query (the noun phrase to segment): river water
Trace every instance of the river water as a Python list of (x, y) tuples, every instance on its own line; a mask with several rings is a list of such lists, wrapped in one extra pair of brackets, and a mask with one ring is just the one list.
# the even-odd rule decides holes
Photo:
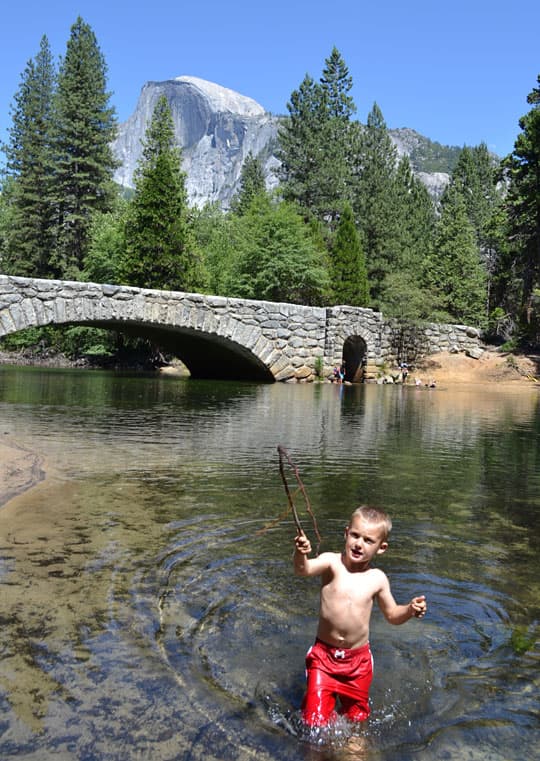
[[(0, 443), (30, 452), (45, 478), (0, 507), (0, 585), (2, 626), (0, 672), (0, 759), (214, 760), (365, 759), (372, 761), (440, 760), (515, 761), (538, 758), (540, 570), (540, 395), (535, 387), (504, 390), (485, 386), (445, 388), (220, 383), (92, 372), (1, 367), (0, 372)], [(375, 609), (370, 633), (375, 662), (371, 720), (355, 730), (344, 724), (316, 735), (304, 731), (297, 715), (304, 688), (304, 656), (315, 635), (318, 592), (317, 580), (295, 578), (290, 570), (294, 531), (278, 469), (277, 444), (285, 446), (300, 470), (323, 537), (321, 550), (341, 548), (344, 526), (352, 509), (365, 501), (385, 508), (395, 520), (389, 549), (377, 562), (389, 576), (398, 602), (425, 593), (430, 606), (426, 618), (392, 628)], [(314, 536), (300, 494), (294, 496), (308, 535)]]

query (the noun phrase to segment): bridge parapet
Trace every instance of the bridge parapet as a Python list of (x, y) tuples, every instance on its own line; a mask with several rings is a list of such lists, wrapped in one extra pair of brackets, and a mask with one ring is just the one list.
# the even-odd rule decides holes
[(480, 345), (480, 333), (474, 328), (456, 325), (433, 325), (407, 332), (396, 321), (385, 320), (382, 314), (369, 309), (345, 306), (325, 308), (180, 292), (153, 290), (117, 285), (25, 278), (0, 275), (0, 337), (31, 327), (67, 324), (98, 326), (148, 337), (170, 350), (184, 361), (194, 377), (249, 378), (260, 380), (312, 381), (321, 370), (324, 376), (330, 375), (333, 366), (346, 361), (347, 377), (352, 380), (359, 378), (362, 372), (373, 376), (383, 364), (392, 365), (421, 341), (425, 354), (445, 350), (465, 351)]
[(107, 327), (153, 337), (157, 343), (163, 342), (177, 354), (197, 377), (251, 377), (280, 380), (312, 380), (315, 375), (315, 358), (324, 354), (326, 310), (291, 304), (229, 298), (195, 293), (163, 291), (113, 285), (0, 276), (0, 336), (35, 326), (73, 324)]

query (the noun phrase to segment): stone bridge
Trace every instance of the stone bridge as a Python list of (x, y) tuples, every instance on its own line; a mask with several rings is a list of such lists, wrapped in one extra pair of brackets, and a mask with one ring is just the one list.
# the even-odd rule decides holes
[(394, 364), (399, 359), (411, 360), (421, 345), (421, 353), (428, 354), (443, 350), (467, 351), (480, 346), (479, 332), (474, 328), (456, 325), (428, 325), (413, 335), (373, 310), (349, 306), (314, 307), (178, 292), (152, 290), (116, 285), (25, 278), (0, 275), (0, 337), (31, 327), (50, 325), (83, 325), (109, 329), (147, 338), (184, 361), (193, 378), (246, 379), (264, 381), (312, 381), (319, 373), (329, 376), (334, 365), (345, 363), (347, 380), (358, 381), (364, 376), (374, 377), (381, 366)]

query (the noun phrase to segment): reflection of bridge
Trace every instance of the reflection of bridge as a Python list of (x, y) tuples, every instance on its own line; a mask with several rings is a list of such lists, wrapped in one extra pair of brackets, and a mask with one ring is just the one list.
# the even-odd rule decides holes
[[(110, 329), (147, 338), (180, 358), (196, 378), (227, 378), (265, 380), (311, 380), (315, 377), (317, 364), (322, 362), (325, 374), (329, 374), (333, 365), (346, 361), (348, 380), (358, 379), (364, 366), (370, 371), (380, 364), (396, 361), (396, 328), (379, 313), (368, 309), (342, 306), (322, 308), (212, 296), (190, 293), (150, 290), (113, 285), (0, 276), (0, 337), (31, 327), (49, 325), (84, 325)], [(447, 348), (452, 343), (462, 350), (478, 344), (478, 331), (460, 326), (445, 326), (446, 344), (435, 349)], [(436, 334), (440, 345), (442, 335), (439, 329)], [(432, 341), (425, 349), (433, 350)]]

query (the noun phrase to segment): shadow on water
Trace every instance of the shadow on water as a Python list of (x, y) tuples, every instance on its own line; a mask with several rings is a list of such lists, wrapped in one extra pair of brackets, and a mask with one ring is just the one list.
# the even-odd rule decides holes
[[(95, 374), (32, 373), (0, 372), (0, 408), (4, 433), (40, 458), (48, 478), (0, 509), (0, 574), (3, 638), (0, 654), (0, 757), (7, 758), (239, 760), (278, 759), (399, 761), (426, 760), (518, 761), (538, 758), (538, 625), (540, 602), (537, 582), (540, 492), (538, 396), (465, 391), (415, 395), (414, 389), (265, 386), (168, 381)], [(308, 732), (299, 721), (305, 653), (315, 634), (318, 582), (292, 577), (290, 563), (294, 530), (289, 520), (272, 522), (286, 508), (277, 466), (276, 443), (286, 445), (300, 468), (323, 534), (323, 549), (340, 549), (347, 515), (360, 501), (385, 505), (395, 520), (390, 549), (380, 561), (400, 602), (426, 592), (430, 606), (426, 619), (391, 628), (375, 610), (370, 634), (375, 666), (370, 722), (355, 728), (343, 721), (330, 729)]]

